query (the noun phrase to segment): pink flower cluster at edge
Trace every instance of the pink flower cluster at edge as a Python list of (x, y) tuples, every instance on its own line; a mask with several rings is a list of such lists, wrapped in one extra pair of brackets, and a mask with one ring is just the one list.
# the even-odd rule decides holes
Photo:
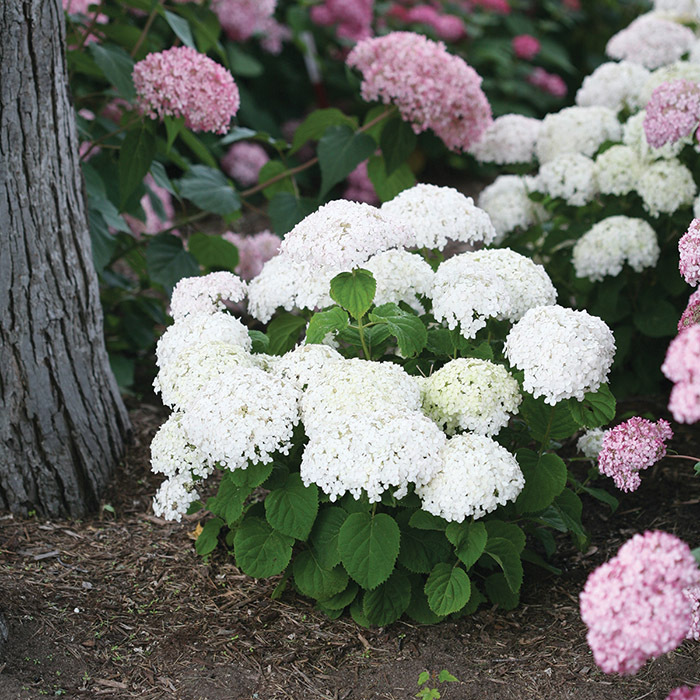
[(411, 123), (415, 133), (431, 128), (450, 150), (467, 150), (471, 144), (479, 140), (492, 121), (490, 105), (480, 86), (483, 79), (464, 60), (447, 52), (443, 43), (430, 40), (424, 36), (409, 32), (394, 32), (381, 37), (364, 40), (356, 45), (347, 58), (346, 63), (362, 72), (361, 94), (364, 100), (396, 104), (404, 120)]
[(516, 36), (512, 40), (512, 47), (516, 57), (525, 60), (531, 60), (541, 51), (541, 45), (538, 39), (531, 35), (525, 34)]
[(353, 201), (366, 203), (371, 205), (375, 205), (379, 203), (379, 198), (369, 177), (367, 167), (369, 161), (363, 161), (347, 176), (347, 186), (342, 195), (342, 198)]
[(461, 18), (454, 15), (441, 13), (434, 6), (423, 4), (408, 8), (395, 3), (386, 14), (406, 23), (419, 23), (431, 27), (439, 38), (445, 41), (458, 41), (466, 35), (464, 24)]
[(658, 148), (667, 143), (674, 143), (680, 139), (689, 135), (696, 130), (700, 121), (700, 84), (687, 80), (682, 79), (660, 84), (654, 91), (646, 107), (646, 114), (643, 124), (647, 141), (651, 146)]
[(321, 26), (336, 26), (336, 33), (338, 37), (355, 41), (359, 41), (372, 36), (372, 24), (374, 8), (374, 0), (324, 0), (322, 4), (314, 5), (311, 9), (311, 18), (313, 22)]
[(700, 325), (696, 324), (685, 329), (670, 343), (661, 369), (665, 376), (674, 383), (669, 399), (669, 409), (676, 421), (684, 423), (694, 423), (700, 420)]
[(228, 175), (244, 186), (250, 186), (257, 183), (260, 170), (269, 160), (269, 156), (261, 145), (250, 142), (240, 141), (233, 144), (221, 161), (222, 168)]
[(472, 0), (472, 4), (481, 8), (505, 15), (510, 14), (511, 8), (507, 0)]
[(690, 295), (687, 306), (680, 319), (678, 325), (678, 329), (679, 333), (685, 329), (694, 325), (700, 323), (700, 288)]
[(230, 72), (205, 55), (190, 47), (180, 46), (157, 53), (152, 53), (134, 66), (133, 79), (138, 99), (138, 106), (142, 113), (152, 118), (162, 118), (166, 116), (184, 117), (186, 126), (194, 131), (209, 131), (222, 134), (228, 131), (230, 122), (240, 106), (239, 91)]
[(255, 34), (261, 32), (267, 22), (275, 12), (277, 0), (212, 0), (212, 10), (216, 13), (222, 28), (233, 41), (245, 41)]
[(693, 286), (697, 286), (700, 281), (700, 219), (693, 219), (688, 229), (679, 241), (679, 270), (681, 275), (687, 283)]
[(538, 88), (556, 97), (564, 97), (567, 93), (567, 87), (563, 79), (558, 75), (548, 72), (540, 67), (536, 67), (527, 78), (528, 82)]
[(267, 229), (252, 235), (245, 235), (229, 231), (223, 234), (223, 238), (234, 244), (238, 248), (239, 256), (239, 263), (235, 269), (235, 273), (239, 275), (242, 279), (248, 281), (259, 275), (265, 262), (276, 256), (279, 252), (281, 240), (277, 235)]
[(598, 666), (606, 673), (632, 674), (637, 672), (648, 659), (655, 658), (678, 647), (687, 636), (691, 617), (691, 602), (683, 591), (700, 583), (700, 572), (688, 545), (669, 533), (654, 531), (636, 535), (622, 546), (616, 556), (598, 568), (590, 575), (580, 596), (581, 617), (588, 628), (587, 640)]
[(598, 458), (598, 465), (600, 472), (612, 478), (616, 486), (623, 491), (635, 491), (641, 483), (639, 472), (653, 465), (666, 455), (665, 441), (673, 437), (673, 433), (667, 421), (661, 419), (656, 423), (640, 417), (633, 417), (606, 432)]
[(680, 686), (672, 691), (667, 697), (666, 700), (700, 700), (700, 685), (693, 688), (686, 686)]
[[(172, 226), (175, 215), (175, 211), (170, 193), (165, 188), (158, 186), (149, 172), (143, 181), (147, 188), (147, 193), (141, 198), (140, 203), (145, 215), (145, 222), (129, 214), (125, 214), (124, 218), (135, 237), (139, 237), (144, 234), (156, 234)], [(153, 204), (152, 197), (160, 201), (165, 218), (161, 218)], [(170, 232), (178, 236), (178, 231), (174, 230)]]

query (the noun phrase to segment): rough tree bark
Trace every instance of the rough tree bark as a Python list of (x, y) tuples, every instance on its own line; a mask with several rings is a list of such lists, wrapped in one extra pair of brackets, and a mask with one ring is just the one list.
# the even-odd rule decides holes
[(61, 0), (1, 0), (0, 5), (0, 293), (0, 508), (19, 513), (35, 510), (41, 515), (79, 517), (99, 505), (100, 495), (122, 453), (129, 428), (128, 418), (109, 366), (103, 338), (103, 325), (96, 274), (92, 262), (73, 110), (69, 100), (64, 52), (65, 31)]

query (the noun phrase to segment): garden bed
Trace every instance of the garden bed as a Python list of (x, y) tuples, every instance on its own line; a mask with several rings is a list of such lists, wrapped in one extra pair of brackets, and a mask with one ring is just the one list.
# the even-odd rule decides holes
[[(594, 665), (578, 610), (578, 595), (590, 570), (610, 558), (631, 535), (649, 528), (670, 531), (690, 543), (699, 540), (700, 483), (686, 463), (667, 459), (643, 477), (639, 491), (622, 497), (617, 514), (597, 502), (586, 503), (583, 520), (591, 532), (591, 547), (582, 555), (563, 536), (553, 563), (564, 571), (559, 577), (528, 569), (518, 609), (509, 613), (483, 605), (475, 615), (425, 628), (401, 621), (384, 628), (363, 629), (346, 617), (332, 622), (289, 588), (278, 600), (270, 600), (276, 581), (256, 581), (242, 575), (225, 553), (217, 550), (207, 564), (194, 553), (196, 515), (176, 524), (152, 516), (149, 503), (160, 479), (149, 470), (148, 445), (163, 416), (162, 410), (144, 404), (131, 412), (136, 439), (99, 516), (77, 522), (6, 518), (0, 521), (1, 603), (10, 627), (10, 640), (0, 654), (0, 697), (21, 699), (41, 696), (208, 700), (314, 698), (353, 700), (413, 698), (420, 672), (447, 669), (461, 682), (439, 685), (443, 698), (558, 699), (662, 700), (674, 686), (700, 684), (700, 644), (688, 642), (628, 679), (604, 675)], [(691, 427), (676, 426), (677, 436), (671, 447), (684, 454), (699, 454), (698, 433)], [(663, 405), (635, 405), (634, 409), (662, 414)]]

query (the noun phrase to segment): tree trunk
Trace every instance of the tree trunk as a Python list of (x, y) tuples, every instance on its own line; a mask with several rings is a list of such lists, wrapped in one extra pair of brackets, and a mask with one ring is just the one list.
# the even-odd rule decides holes
[(74, 115), (69, 99), (64, 51), (65, 31), (61, 0), (1, 0), (0, 5), (0, 213), (0, 508), (23, 514), (33, 510), (42, 515), (79, 517), (99, 505), (100, 496), (118, 460), (122, 457), (129, 421), (108, 363), (96, 274), (92, 261)]

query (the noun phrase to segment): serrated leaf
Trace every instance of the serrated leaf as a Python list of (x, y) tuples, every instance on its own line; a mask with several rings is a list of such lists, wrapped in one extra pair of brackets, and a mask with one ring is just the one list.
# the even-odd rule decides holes
[(598, 500), (608, 505), (613, 513), (616, 511), (619, 505), (619, 500), (614, 496), (603, 489), (595, 488), (580, 484), (581, 488), (587, 493)]
[(292, 553), (292, 545), (293, 539), (275, 530), (263, 518), (251, 517), (246, 517), (236, 531), (234, 538), (234, 552), (236, 564), (244, 573), (255, 578), (266, 578), (281, 573), (288, 566)]
[(420, 353), (427, 343), (427, 331), (425, 325), (418, 317), (403, 310), (397, 305), (393, 303), (386, 303), (374, 309), (369, 317), (371, 322), (380, 323), (386, 323), (397, 341), (400, 352), (405, 357), (412, 357)]
[(141, 127), (128, 131), (120, 149), (118, 167), (120, 202), (120, 209), (124, 209), (131, 195), (142, 182), (149, 170), (156, 152), (156, 143), (153, 135), (148, 128)]
[(198, 232), (188, 237), (188, 249), (203, 267), (210, 269), (221, 269), (233, 272), (239, 261), (239, 254), (236, 246), (226, 240), (222, 236)]
[(256, 330), (249, 330), (248, 333), (252, 342), (252, 347), (251, 352), (255, 354), (267, 353), (269, 349), (270, 341), (269, 337), (263, 332)]
[(369, 136), (363, 133), (356, 133), (348, 125), (328, 126), (319, 142), (317, 151), (321, 173), (321, 190), (319, 195), (322, 199), (334, 185), (340, 182), (362, 162), (370, 156), (376, 148), (376, 142)]
[(444, 669), (439, 672), (438, 676), (438, 680), (440, 683), (447, 682), (459, 682), (457, 678), (451, 674), (448, 670)]
[(117, 46), (95, 42), (90, 42), (88, 47), (95, 61), (109, 82), (116, 87), (120, 95), (128, 101), (134, 101), (136, 94), (132, 78), (134, 66), (134, 61), (125, 50)]
[(345, 590), (348, 582), (348, 575), (342, 567), (338, 566), (331, 569), (324, 568), (319, 562), (314, 552), (310, 550), (305, 550), (297, 555), (293, 563), (292, 569), (294, 578), (294, 582), (299, 592), (308, 597), (318, 600), (325, 600)]
[(268, 522), (278, 531), (300, 540), (306, 540), (310, 532), (318, 512), (318, 487), (314, 484), (304, 485), (298, 473), (294, 473), (289, 476), (285, 485), (270, 492), (265, 499), (265, 511)]
[(521, 449), (516, 452), (516, 457), (525, 478), (525, 485), (516, 501), (516, 509), (519, 514), (523, 513), (540, 511), (548, 507), (566, 486), (567, 478), (567, 468), (562, 459), (555, 454), (547, 453), (540, 455), (529, 449)]
[(581, 537), (587, 537), (581, 521), (582, 509), (582, 503), (579, 497), (567, 487), (554, 501), (553, 506), (560, 516), (568, 530)]
[(197, 553), (201, 556), (205, 556), (211, 553), (216, 547), (218, 543), (218, 536), (221, 529), (224, 525), (224, 521), (220, 518), (214, 518), (206, 522), (196, 539), (195, 546)]
[(506, 522), (497, 519), (485, 521), (485, 524), (489, 538), (502, 538), (511, 542), (519, 554), (524, 549), (526, 542), (526, 536), (522, 529), (514, 523)]
[(391, 200), (403, 191), (415, 185), (415, 177), (407, 163), (403, 163), (388, 176), (386, 170), (385, 162), (382, 156), (373, 156), (369, 158), (367, 170), (370, 180), (380, 201), (385, 202)]
[(252, 487), (240, 486), (233, 481), (231, 472), (225, 472), (216, 495), (206, 501), (206, 508), (216, 515), (221, 517), (229, 527), (239, 519), (243, 513), (243, 509), (246, 499), (252, 490)]
[(148, 274), (152, 281), (162, 285), (169, 291), (183, 278), (198, 275), (200, 270), (197, 262), (191, 254), (185, 250), (181, 238), (165, 232), (154, 237), (148, 242), (145, 255)]
[(343, 272), (333, 278), (330, 284), (330, 297), (356, 319), (361, 319), (372, 305), (376, 288), (376, 281), (372, 273), (367, 270), (358, 268), (350, 272)]
[(338, 537), (340, 529), (348, 516), (347, 512), (343, 509), (338, 507), (329, 507), (321, 510), (317, 517), (310, 535), (309, 541), (315, 552), (321, 565), (329, 569), (340, 563), (341, 557), (338, 548)]
[(382, 130), (379, 142), (383, 157), (384, 157), (386, 174), (389, 176), (401, 165), (407, 160), (415, 148), (417, 141), (416, 136), (412, 128), (409, 124), (399, 117), (395, 117), (388, 121)]
[[(183, 129), (180, 133), (181, 142), (195, 154), (204, 165), (203, 167), (208, 167), (217, 172), (218, 172), (218, 166), (217, 162), (212, 155), (208, 147), (189, 129)], [(172, 152), (169, 154), (171, 159), (174, 157)], [(184, 163), (181, 167), (185, 169)]]
[(370, 628), (370, 623), (364, 614), (362, 602), (363, 595), (362, 593), (356, 597), (350, 606), (349, 609), (350, 614), (354, 622), (360, 626), (366, 628)]
[(424, 589), (423, 577), (415, 575), (410, 577), (411, 583), (411, 601), (405, 613), (413, 620), (421, 624), (434, 624), (444, 619), (444, 616), (436, 615), (430, 608)]
[(459, 560), (463, 562), (468, 571), (480, 557), (484, 551), (488, 537), (487, 531), (485, 525), (481, 522), (465, 522), (461, 523), (451, 522), (448, 526), (445, 533), (447, 538), (455, 547), (455, 553)]
[(485, 580), (484, 586), (488, 597), (491, 602), (505, 610), (511, 610), (517, 607), (519, 600), (519, 592), (513, 592), (507, 582), (503, 573), (494, 573)]
[(336, 306), (326, 311), (320, 312), (316, 312), (312, 317), (306, 331), (306, 344), (314, 344), (321, 343), (329, 333), (333, 334), (342, 330), (348, 326), (349, 322), (348, 314), (341, 308)]
[(411, 599), (411, 585), (406, 575), (399, 571), (394, 571), (388, 580), (373, 590), (368, 590), (363, 597), (363, 611), (370, 624), (378, 626), (384, 626), (399, 619), (408, 607)]
[(186, 19), (166, 10), (164, 13), (165, 19), (177, 37), (181, 40), (183, 44), (191, 48), (197, 49), (195, 44), (189, 24)]
[(356, 596), (359, 589), (356, 583), (349, 581), (347, 587), (339, 593), (323, 601), (323, 606), (331, 610), (341, 610), (352, 603)]
[(270, 340), (269, 349), (269, 353), (273, 355), (282, 355), (292, 349), (297, 343), (302, 330), (306, 327), (306, 321), (303, 317), (294, 315), (290, 313), (282, 313), (277, 316), (268, 324), (267, 335)]
[(406, 527), (401, 529), (401, 545), (398, 558), (398, 562), (411, 572), (428, 574), (436, 564), (449, 558), (451, 553), (451, 549), (443, 534), (435, 531), (420, 530), (410, 527)]
[(430, 530), (445, 531), (448, 525), (448, 521), (443, 518), (434, 515), (423, 510), (416, 510), (411, 516), (409, 520), (409, 525), (417, 529), (426, 530)]
[(281, 236), (292, 230), (295, 225), (316, 209), (314, 201), (307, 198), (303, 198), (299, 199), (294, 195), (288, 192), (278, 192), (272, 199), (269, 204), (267, 210), (275, 233)]
[(520, 408), (520, 413), (526, 422), (533, 438), (540, 442), (552, 440), (560, 440), (571, 436), (578, 430), (579, 426), (573, 419), (566, 403), (562, 403), (552, 406), (545, 404), (542, 398), (536, 399), (525, 393)]
[(232, 214), (241, 208), (241, 202), (238, 194), (225, 177), (219, 170), (203, 165), (193, 165), (180, 181), (180, 191), (183, 197), (187, 198), (202, 210), (225, 216)]
[(233, 483), (240, 487), (247, 487), (254, 488), (264, 483), (268, 478), (273, 470), (274, 464), (270, 463), (265, 464), (261, 463), (251, 465), (244, 469), (236, 469), (229, 473), (229, 477)]
[(335, 108), (329, 108), (314, 111), (298, 126), (294, 134), (290, 155), (298, 151), (304, 144), (310, 140), (319, 140), (329, 126), (346, 126), (351, 129), (355, 129), (357, 125), (356, 120), (344, 114), (339, 110)]
[(584, 396), (583, 401), (569, 400), (569, 408), (572, 418), (581, 426), (588, 428), (596, 428), (606, 425), (615, 418), (616, 410), (616, 401), (607, 384), (602, 384), (596, 392), (587, 392)]
[(340, 499), (340, 505), (347, 513), (366, 512), (370, 509), (369, 501), (366, 495), (362, 494), (358, 499), (353, 494), (347, 493)]
[(468, 603), (471, 593), (471, 584), (468, 575), (462, 568), (446, 563), (440, 563), (435, 566), (427, 580), (424, 588), (430, 608), (437, 615), (446, 615), (459, 611)]
[(340, 528), (338, 539), (338, 547), (342, 562), (351, 577), (364, 588), (370, 590), (384, 582), (392, 572), (399, 552), (400, 532), (397, 523), (390, 515), (382, 513), (372, 516), (368, 513), (351, 513)]
[(526, 561), (539, 567), (556, 575), (562, 575), (562, 570), (550, 564), (535, 552), (527, 549), (522, 552), (521, 557), (522, 561)]
[(489, 537), (485, 549), (485, 554), (487, 554), (497, 562), (502, 569), (507, 582), (512, 592), (516, 593), (521, 587), (523, 576), (523, 570), (520, 555), (513, 544), (509, 540), (499, 537), (493, 538)]

